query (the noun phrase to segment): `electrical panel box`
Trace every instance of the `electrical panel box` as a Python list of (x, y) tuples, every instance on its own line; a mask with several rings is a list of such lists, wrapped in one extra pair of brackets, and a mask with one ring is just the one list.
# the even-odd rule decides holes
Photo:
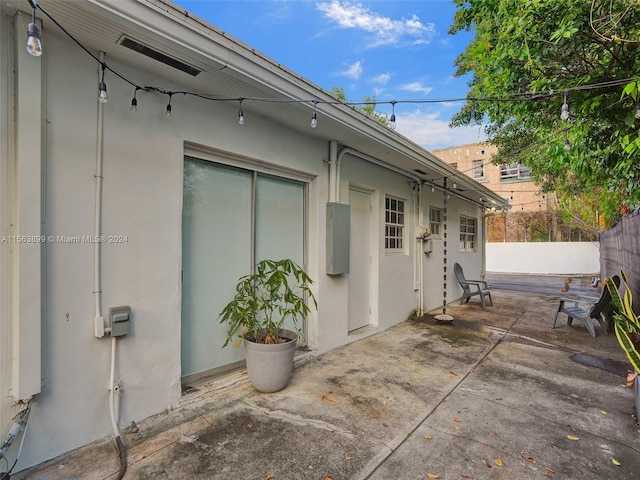
[(130, 333), (130, 307), (128, 306), (111, 307), (109, 310), (110, 333), (112, 337), (121, 336)]
[(350, 205), (346, 204), (332, 203), (327, 203), (326, 249), (326, 273), (329, 275), (339, 275), (349, 273), (350, 251)]

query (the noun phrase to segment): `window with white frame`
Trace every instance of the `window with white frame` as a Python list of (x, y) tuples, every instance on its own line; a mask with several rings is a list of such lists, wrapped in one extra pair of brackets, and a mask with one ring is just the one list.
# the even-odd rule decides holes
[(460, 251), (475, 251), (476, 247), (477, 227), (477, 222), (476, 218), (468, 217), (464, 216), (460, 216)]
[(473, 178), (477, 180), (483, 179), (485, 178), (485, 174), (484, 163), (482, 160), (474, 160), (473, 163)]
[(385, 250), (399, 251), (404, 249), (405, 215), (405, 204), (404, 200), (391, 197), (385, 197)]
[(507, 180), (513, 180), (530, 179), (530, 169), (519, 163), (512, 163), (514, 164), (502, 165), (500, 167), (500, 177), (502, 181)]
[(433, 236), (441, 236), (442, 213), (442, 209), (430, 206), (429, 211), (429, 230)]

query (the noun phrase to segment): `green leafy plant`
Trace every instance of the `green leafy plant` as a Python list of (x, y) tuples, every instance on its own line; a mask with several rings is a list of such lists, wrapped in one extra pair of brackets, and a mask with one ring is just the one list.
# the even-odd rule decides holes
[(241, 277), (236, 286), (236, 294), (220, 313), (218, 318), (219, 322), (228, 324), (227, 337), (224, 347), (237, 337), (236, 347), (245, 338), (258, 343), (273, 344), (287, 341), (279, 336), (279, 332), (287, 320), (291, 320), (299, 336), (300, 332), (297, 326), (298, 321), (307, 316), (310, 311), (309, 301), (317, 308), (317, 302), (310, 288), (312, 280), (303, 269), (290, 259), (276, 260), (263, 260), (255, 266), (255, 273)]
[(611, 295), (615, 310), (613, 317), (616, 336), (636, 372), (640, 372), (640, 321), (633, 309), (631, 288), (630, 290), (625, 272), (621, 272), (622, 281), (624, 286), (624, 296), (621, 298), (620, 294), (613, 281), (607, 281), (607, 287)]
[[(491, 157), (494, 165), (521, 162), (531, 169), (531, 176), (545, 192), (554, 192), (563, 203), (577, 196), (584, 212), (568, 209), (572, 214), (589, 223), (596, 211), (601, 215), (602, 229), (612, 225), (622, 216), (640, 207), (640, 170), (636, 168), (640, 141), (635, 111), (640, 95), (640, 85), (635, 74), (640, 67), (637, 38), (640, 21), (640, 3), (627, 0), (594, 1), (576, 0), (537, 0), (533, 1), (481, 0), (453, 0), (457, 10), (449, 33), (474, 34), (465, 51), (456, 58), (457, 76), (471, 77), (466, 102), (452, 120), (454, 126), (470, 124), (473, 112), (484, 119), (488, 140), (498, 148), (498, 154)], [(568, 103), (570, 118), (566, 121), (560, 118), (562, 103)], [(594, 203), (589, 213), (584, 206)], [(517, 98), (523, 101), (497, 101)], [(563, 146), (568, 141), (568, 152)], [(598, 85), (602, 88), (586, 88)]]

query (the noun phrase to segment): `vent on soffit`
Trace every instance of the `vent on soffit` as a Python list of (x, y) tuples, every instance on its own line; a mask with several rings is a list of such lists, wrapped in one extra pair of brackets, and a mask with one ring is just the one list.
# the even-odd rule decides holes
[(139, 53), (155, 60), (189, 74), (189, 75), (196, 76), (202, 71), (179, 60), (163, 53), (139, 42), (125, 35), (120, 37), (117, 43), (123, 46)]

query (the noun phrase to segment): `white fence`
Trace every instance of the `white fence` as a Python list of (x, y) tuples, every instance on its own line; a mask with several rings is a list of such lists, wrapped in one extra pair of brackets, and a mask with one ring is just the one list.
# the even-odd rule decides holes
[(599, 242), (488, 242), (486, 246), (486, 271), (498, 273), (520, 273), (566, 275), (575, 275), (579, 274), (599, 276), (600, 268)]

